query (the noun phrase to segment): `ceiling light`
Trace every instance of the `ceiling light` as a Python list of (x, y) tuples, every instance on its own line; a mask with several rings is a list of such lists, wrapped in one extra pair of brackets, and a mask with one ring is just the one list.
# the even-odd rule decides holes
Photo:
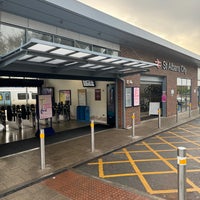
[(41, 44), (36, 44), (28, 48), (30, 50), (34, 50), (39, 51), (46, 52), (55, 48), (56, 47), (52, 46)]

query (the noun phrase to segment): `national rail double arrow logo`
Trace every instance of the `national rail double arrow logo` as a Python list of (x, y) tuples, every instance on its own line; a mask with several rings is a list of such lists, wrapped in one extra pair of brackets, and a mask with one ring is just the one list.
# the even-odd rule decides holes
[(156, 59), (155, 62), (157, 64), (157, 68), (160, 69), (162, 66), (162, 62), (158, 59)]

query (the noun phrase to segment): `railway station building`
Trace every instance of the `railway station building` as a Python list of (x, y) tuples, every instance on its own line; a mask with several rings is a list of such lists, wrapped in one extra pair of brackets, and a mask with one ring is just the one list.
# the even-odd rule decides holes
[(136, 123), (158, 114), (156, 109), (161, 108), (163, 118), (175, 115), (177, 111), (184, 112), (198, 109), (200, 78), (198, 74), (200, 66), (200, 56), (161, 38), (132, 25), (87, 6), (77, 1), (71, 0), (0, 0), (0, 87), (39, 87), (39, 92), (53, 89), (53, 97), (55, 102), (70, 100), (71, 119), (78, 119), (77, 108), (89, 108), (89, 119), (108, 124), (118, 128), (128, 128), (132, 126), (131, 115), (135, 113)]

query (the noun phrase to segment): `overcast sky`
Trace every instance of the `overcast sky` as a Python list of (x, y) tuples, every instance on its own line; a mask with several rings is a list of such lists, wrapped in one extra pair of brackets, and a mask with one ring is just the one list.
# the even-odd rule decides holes
[(152, 33), (158, 36), (174, 43), (184, 48), (200, 55), (200, 0), (78, 0), (81, 2), (99, 10), (136, 26)]

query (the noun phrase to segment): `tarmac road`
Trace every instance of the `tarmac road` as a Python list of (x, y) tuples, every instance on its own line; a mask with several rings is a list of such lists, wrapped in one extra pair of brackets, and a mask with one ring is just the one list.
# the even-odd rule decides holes
[(186, 194), (187, 200), (191, 200), (200, 199), (200, 119), (197, 119), (182, 125), (139, 142), (131, 145), (90, 161), (77, 167), (76, 170), (99, 178), (105, 180), (120, 184), (126, 187), (133, 188), (146, 193), (170, 200), (174, 200), (178, 199), (177, 188), (178, 188), (177, 177), (177, 147), (182, 146), (186, 148), (187, 157), (186, 174), (186, 186), (187, 190)]

